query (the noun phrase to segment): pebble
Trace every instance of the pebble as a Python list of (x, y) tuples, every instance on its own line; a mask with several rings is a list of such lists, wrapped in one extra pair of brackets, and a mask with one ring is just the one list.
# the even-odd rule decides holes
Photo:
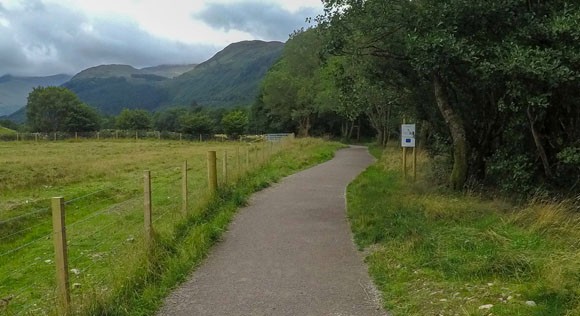
[(493, 306), (493, 304), (487, 304), (485, 305), (479, 306), (479, 310), (488, 310), (492, 308)]
[(538, 305), (533, 301), (526, 301), (525, 305), (526, 304), (527, 306), (534, 307)]

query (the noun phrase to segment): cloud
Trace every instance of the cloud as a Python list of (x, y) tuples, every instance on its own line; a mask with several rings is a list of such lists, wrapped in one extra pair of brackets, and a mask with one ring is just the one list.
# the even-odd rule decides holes
[(225, 31), (236, 30), (245, 32), (264, 40), (275, 40), (286, 41), (292, 32), (306, 25), (305, 18), (313, 17), (319, 12), (313, 8), (302, 8), (294, 12), (286, 10), (277, 4), (271, 3), (264, 3), (256, 1), (249, 1), (247, 2), (239, 2), (227, 4), (223, 3), (217, 3), (207, 4), (200, 12), (193, 15), (193, 19), (199, 19), (213, 28), (225, 30)]
[(55, 4), (48, 5), (39, 0), (24, 1), (24, 5), (10, 8), (0, 5), (0, 76), (7, 73), (18, 75), (46, 75), (58, 73), (73, 74), (83, 69), (101, 64), (128, 64), (139, 67), (163, 64), (198, 63), (205, 60), (218, 50), (216, 46), (201, 44), (187, 44), (154, 36), (139, 28), (137, 23), (124, 17), (111, 15), (104, 17), (90, 17), (83, 13)]

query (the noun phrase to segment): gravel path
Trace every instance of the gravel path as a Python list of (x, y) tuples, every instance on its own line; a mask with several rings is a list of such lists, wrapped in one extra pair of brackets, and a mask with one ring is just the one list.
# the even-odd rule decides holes
[(240, 210), (224, 236), (224, 240), (216, 245), (209, 256), (190, 278), (170, 295), (158, 315), (208, 315), (217, 316), (240, 315), (320, 315), (349, 316), (386, 315), (379, 307), (377, 294), (368, 275), (360, 253), (355, 248), (345, 214), (345, 187), (374, 160), (365, 147), (351, 147), (339, 151), (332, 160), (284, 179), (279, 183), (254, 195), (248, 206)]

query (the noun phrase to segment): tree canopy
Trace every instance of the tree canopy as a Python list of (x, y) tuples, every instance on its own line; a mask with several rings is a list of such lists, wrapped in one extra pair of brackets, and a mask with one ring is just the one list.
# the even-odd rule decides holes
[(100, 126), (100, 118), (96, 110), (81, 102), (75, 94), (66, 88), (60, 87), (36, 87), (29, 95), (26, 110), (28, 124), (32, 131), (45, 132), (54, 132), (58, 131), (65, 132), (81, 132), (98, 130)]

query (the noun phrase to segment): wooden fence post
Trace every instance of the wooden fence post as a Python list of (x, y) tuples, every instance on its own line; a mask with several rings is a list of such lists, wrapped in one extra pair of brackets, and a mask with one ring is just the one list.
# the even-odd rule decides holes
[(97, 140), (100, 140), (100, 132), (97, 132)]
[(207, 157), (208, 173), (208, 182), (210, 193), (214, 194), (217, 190), (217, 165), (216, 161), (217, 159), (216, 155), (216, 151), (208, 151)]
[(227, 185), (228, 181), (228, 161), (227, 150), (224, 150), (223, 159), (223, 180), (225, 185)]
[(39, 137), (38, 133), (35, 133), (35, 141), (38, 142), (38, 135)]
[(153, 234), (152, 225), (152, 203), (151, 180), (151, 172), (148, 170), (144, 172), (144, 220), (145, 238), (145, 242), (148, 248), (152, 245), (152, 232)]
[(250, 148), (247, 147), (246, 150), (246, 171), (247, 173), (250, 169)]
[(239, 144), (236, 148), (236, 152), (237, 164), (236, 163), (237, 171), (237, 178), (240, 178), (241, 174), (241, 161), (240, 152), (240, 148)]
[(52, 202), (53, 239), (55, 252), (55, 259), (57, 279), (57, 283), (59, 314), (64, 315), (70, 315), (70, 293), (68, 269), (68, 265), (67, 246), (66, 235), (65, 218), (64, 199), (63, 197), (53, 197)]
[(183, 164), (182, 171), (182, 213), (184, 216), (187, 215), (188, 199), (188, 183), (187, 179), (188, 173), (188, 164), (186, 159)]

